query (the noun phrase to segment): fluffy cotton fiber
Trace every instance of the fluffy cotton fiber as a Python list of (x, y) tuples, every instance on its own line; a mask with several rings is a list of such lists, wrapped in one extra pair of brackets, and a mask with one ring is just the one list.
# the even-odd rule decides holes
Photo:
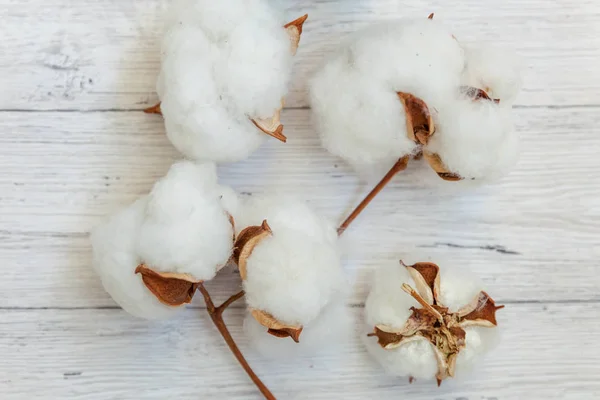
[(244, 206), (236, 227), (238, 231), (247, 226), (259, 225), (266, 219), (273, 234), (261, 240), (248, 258), (246, 268), (247, 274), (244, 284), (248, 308), (267, 312), (284, 324), (304, 326), (298, 345), (289, 339), (269, 338), (266, 329), (250, 318), (245, 323), (246, 331), (255, 345), (268, 354), (277, 355), (277, 350), (287, 349), (286, 353), (300, 352), (304, 353), (309, 349), (323, 346), (344, 330), (347, 316), (344, 305), (346, 284), (340, 262), (336, 232), (331, 224), (315, 214), (305, 203), (285, 196), (275, 196), (249, 200)]
[(93, 248), (93, 267), (101, 278), (105, 288), (115, 301), (128, 312), (136, 316), (151, 319), (163, 318), (172, 314), (176, 308), (162, 304), (145, 286), (140, 275), (135, 273), (136, 267), (142, 263), (157, 272), (186, 273), (198, 280), (208, 280), (213, 278), (220, 267), (226, 264), (232, 252), (233, 228), (229, 219), (229, 214), (234, 214), (237, 202), (235, 193), (229, 188), (217, 185), (215, 164), (200, 164), (184, 161), (173, 165), (166, 176), (157, 182), (149, 195), (143, 197), (93, 230), (91, 237)]
[(497, 179), (507, 174), (517, 162), (519, 151), (519, 139), (514, 130), (510, 107), (487, 100), (474, 101), (459, 94), (452, 103), (446, 103), (440, 107), (436, 116), (436, 133), (432, 135), (424, 151), (437, 154), (443, 162), (447, 170), (457, 174), (467, 180), (492, 180)]
[[(396, 328), (402, 328), (411, 314), (411, 307), (421, 308), (418, 302), (400, 288), (404, 282), (415, 288), (415, 283), (405, 267), (396, 262), (388, 265), (378, 268), (374, 274), (371, 290), (365, 305), (366, 327), (367, 332), (372, 331), (374, 326), (380, 324)], [(384, 349), (377, 342), (377, 338), (364, 336), (364, 342), (369, 352), (375, 359), (390, 375), (429, 380), (435, 379), (438, 367), (433, 347), (426, 339), (420, 339), (405, 344), (393, 350)], [(453, 312), (470, 303), (482, 289), (481, 282), (455, 269), (450, 269), (440, 266), (440, 301)], [(460, 376), (469, 371), (482, 360), (483, 356), (498, 343), (498, 328), (466, 327), (466, 348), (460, 351), (456, 364), (456, 375)]]
[(283, 27), (286, 22), (281, 14), (265, 0), (221, 0), (217, 1), (201, 0), (180, 0), (175, 2), (166, 24), (167, 29), (162, 44), (162, 66), (157, 85), (157, 89), (169, 139), (177, 149), (187, 156), (196, 159), (224, 162), (244, 159), (256, 149), (267, 136), (251, 123), (251, 118), (270, 118), (281, 106), (282, 99), (287, 91), (292, 62), (289, 37)]
[(507, 106), (511, 106), (516, 98), (522, 86), (522, 71), (523, 67), (521, 59), (513, 52), (507, 49), (491, 46), (465, 46), (466, 62), (466, 67), (463, 73), (463, 84), (483, 89), (494, 99), (499, 99), (501, 104)]
[[(429, 151), (428, 147), (409, 139), (406, 124), (406, 114), (396, 92), (409, 93), (423, 100), (427, 105), (437, 129), (433, 135), (435, 151), (446, 156), (448, 164), (458, 169), (449, 172), (460, 174), (463, 179), (486, 179), (504, 175), (513, 166), (516, 159), (518, 141), (510, 117), (510, 106), (520, 87), (520, 76), (517, 64), (508, 59), (502, 63), (495, 62), (503, 53), (474, 47), (467, 50), (436, 20), (423, 19), (411, 21), (399, 21), (371, 27), (356, 34), (316, 73), (311, 83), (311, 102), (315, 121), (324, 147), (332, 153), (343, 158), (361, 172), (366, 169), (378, 170), (404, 156), (417, 154), (420, 150)], [(469, 84), (481, 89), (487, 89), (501, 100), (499, 105), (488, 100), (466, 101), (460, 87)], [(463, 157), (469, 158), (464, 163), (457, 160)]]

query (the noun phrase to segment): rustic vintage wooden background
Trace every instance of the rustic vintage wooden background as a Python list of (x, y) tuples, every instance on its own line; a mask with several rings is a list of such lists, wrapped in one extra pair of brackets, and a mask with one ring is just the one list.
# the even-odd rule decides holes
[[(345, 235), (346, 269), (353, 288), (348, 304), (357, 321), (361, 319), (370, 271), (383, 263), (417, 253), (474, 271), (483, 279), (491, 294), (507, 308), (500, 313), (504, 339), (495, 353), (466, 382), (447, 382), (439, 389), (432, 384), (387, 378), (363, 351), (358, 337), (339, 354), (293, 361), (264, 361), (248, 350), (241, 331), (242, 303), (227, 312), (227, 319), (256, 371), (280, 399), (416, 399), (421, 400), (600, 399), (600, 275), (597, 264), (600, 257), (600, 159), (600, 4), (595, 0), (428, 0), (283, 0), (291, 17), (310, 13), (298, 55), (293, 86), (283, 117), (289, 141), (286, 146), (271, 140), (248, 161), (219, 168), (222, 180), (248, 195), (274, 189), (298, 193), (329, 217), (338, 222), (368, 189), (344, 163), (322, 151), (311, 125), (306, 98), (306, 78), (343, 35), (372, 22), (403, 17), (424, 18), (431, 12), (451, 26), (459, 39), (513, 45), (526, 61), (525, 86), (514, 110), (523, 145), (521, 160), (515, 172), (498, 184), (463, 192), (424, 183), (416, 168), (397, 178)], [(164, 322), (147, 322), (128, 316), (111, 300), (90, 268), (89, 230), (105, 216), (147, 191), (179, 156), (166, 139), (161, 119), (139, 112), (156, 101), (154, 85), (159, 66), (160, 17), (166, 0), (0, 0), (0, 399), (236, 399), (259, 398), (255, 388), (236, 363), (202, 309), (200, 298), (177, 318)], [(230, 271), (208, 286), (221, 299), (239, 288), (239, 277)]]

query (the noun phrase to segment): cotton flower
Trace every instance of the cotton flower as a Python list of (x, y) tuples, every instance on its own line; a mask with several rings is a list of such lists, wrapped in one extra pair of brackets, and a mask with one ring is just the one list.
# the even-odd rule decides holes
[[(401, 21), (375, 26), (357, 33), (316, 73), (311, 83), (311, 105), (323, 146), (332, 153), (343, 158), (359, 171), (387, 166), (402, 158), (407, 161), (422, 154), (439, 176), (446, 180), (489, 180), (505, 175), (516, 162), (518, 140), (510, 116), (510, 105), (520, 86), (518, 70), (510, 60), (496, 66), (493, 60), (501, 53), (474, 48), (466, 51), (456, 38), (434, 19), (423, 19), (412, 21)], [(490, 94), (502, 96), (491, 99)]]
[(212, 279), (220, 268), (227, 263), (232, 253), (234, 229), (232, 223), (238, 199), (232, 189), (217, 185), (215, 164), (200, 164), (184, 161), (173, 165), (166, 176), (157, 182), (149, 194), (141, 198), (93, 230), (91, 237), (93, 248), (93, 267), (100, 277), (106, 290), (120, 306), (135, 316), (151, 319), (168, 317), (181, 305), (190, 301), (199, 282)]
[(475, 280), (450, 270), (442, 270), (433, 263), (418, 263), (408, 267), (402, 263), (377, 270), (371, 291), (366, 302), (366, 324), (374, 332), (365, 338), (365, 343), (372, 356), (392, 375), (421, 379), (437, 379), (438, 383), (447, 378), (469, 370), (495, 345), (497, 333), (495, 311), (500, 309)]
[(290, 79), (292, 58), (297, 49), (306, 16), (286, 25), (282, 15), (265, 0), (234, 1), (180, 0), (175, 3), (166, 23), (166, 31), (162, 44), (162, 65), (156, 89), (161, 100), (160, 107), (153, 110), (163, 113), (168, 137), (176, 148), (190, 158), (220, 162), (237, 161), (247, 157), (261, 145), (267, 134), (285, 141), (279, 116)]
[[(246, 331), (258, 348), (270, 352), (283, 347), (295, 347), (304, 350), (321, 345), (329, 339), (334, 340), (335, 333), (342, 329), (345, 310), (343, 296), (347, 286), (341, 266), (336, 233), (332, 225), (315, 214), (305, 203), (285, 196), (276, 196), (250, 200), (241, 207), (243, 211), (236, 223), (236, 228), (239, 232), (235, 243), (234, 258), (238, 264), (243, 282), (249, 314), (254, 321), (246, 320)], [(269, 338), (263, 338), (267, 333), (280, 338), (292, 337), (285, 344), (269, 345)], [(336, 317), (332, 318), (334, 310), (341, 310)]]

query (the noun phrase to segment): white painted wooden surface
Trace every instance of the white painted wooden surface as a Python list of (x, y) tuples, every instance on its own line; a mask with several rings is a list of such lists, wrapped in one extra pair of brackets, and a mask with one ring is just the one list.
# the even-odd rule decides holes
[[(339, 222), (368, 189), (344, 163), (320, 149), (305, 101), (305, 79), (342, 35), (372, 21), (408, 16), (421, 18), (433, 11), (455, 29), (461, 40), (478, 39), (512, 45), (527, 59), (526, 84), (515, 111), (524, 151), (517, 169), (499, 184), (465, 191), (431, 180), (427, 170), (416, 165), (395, 180), (344, 235), (345, 265), (353, 289), (349, 302), (359, 326), (370, 271), (383, 263), (419, 254), (444, 264), (460, 265), (479, 274), (494, 297), (508, 306), (500, 315), (505, 339), (476, 375), (463, 382), (447, 382), (439, 389), (423, 382), (412, 385), (387, 377), (365, 356), (358, 338), (341, 353), (288, 363), (261, 360), (247, 349), (251, 364), (280, 399), (525, 399), (600, 399), (598, 332), (600, 328), (600, 276), (596, 262), (600, 257), (600, 180), (598, 176), (600, 144), (600, 4), (594, 1), (492, 1), (278, 0), (287, 4), (291, 17), (308, 11), (310, 17), (302, 41), (292, 92), (283, 116), (289, 141), (286, 145), (270, 141), (246, 162), (220, 167), (221, 180), (247, 195), (273, 190), (292, 191), (307, 199), (323, 214)], [(115, 306), (90, 269), (89, 230), (105, 216), (145, 192), (178, 156), (165, 137), (161, 119), (137, 111), (155, 100), (160, 12), (168, 2), (156, 0), (0, 1), (0, 399), (65, 399), (259, 398), (249, 379), (244, 375), (209, 322), (199, 300), (174, 321), (151, 323), (134, 319)], [(239, 288), (239, 277), (229, 269), (208, 286), (220, 301)], [(246, 347), (240, 328), (242, 311), (237, 307), (227, 313), (234, 336)]]

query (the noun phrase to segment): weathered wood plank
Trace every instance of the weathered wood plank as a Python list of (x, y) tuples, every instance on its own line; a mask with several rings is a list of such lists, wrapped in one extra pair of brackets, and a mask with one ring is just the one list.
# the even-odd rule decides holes
[[(600, 231), (600, 179), (595, 172), (598, 166), (597, 151), (600, 145), (600, 116), (591, 108), (555, 110), (543, 109), (516, 109), (518, 127), (524, 138), (521, 162), (512, 174), (497, 184), (460, 192), (452, 185), (439, 186), (422, 163), (413, 165), (409, 171), (396, 178), (344, 235), (345, 267), (354, 290), (348, 302), (354, 304), (363, 302), (370, 271), (383, 263), (405, 258), (429, 257), (443, 265), (460, 265), (479, 274), (496, 298), (503, 301), (528, 301), (599, 300), (600, 277), (596, 272), (600, 249), (597, 244)], [(97, 307), (114, 305), (90, 268), (91, 254), (87, 233), (106, 216), (148, 190), (178, 156), (165, 138), (161, 118), (140, 113), (14, 113), (3, 113), (0, 141), (0, 259), (4, 274), (0, 280), (0, 307)], [(245, 162), (219, 168), (222, 181), (245, 194), (279, 190), (305, 197), (320, 212), (338, 223), (369, 189), (343, 162), (321, 149), (315, 133), (309, 124), (309, 110), (287, 110), (283, 116), (290, 141), (285, 145), (272, 140)], [(218, 279), (216, 291), (226, 297), (239, 287), (239, 278), (232, 272)]]
[[(0, 397), (7, 399), (20, 398), (53, 399), (59, 398), (100, 399), (204, 399), (260, 398), (251, 382), (244, 374), (203, 311), (190, 309), (169, 322), (151, 323), (134, 319), (120, 310), (16, 310), (0, 312)], [(520, 304), (507, 307), (500, 315), (503, 332), (502, 342), (472, 376), (460, 381), (446, 381), (439, 389), (431, 382), (416, 382), (409, 386), (407, 381), (386, 376), (364, 351), (359, 335), (366, 334), (365, 329), (358, 329), (337, 352), (316, 357), (293, 360), (263, 360), (250, 350), (241, 330), (242, 309), (231, 309), (226, 316), (233, 334), (256, 371), (279, 399), (389, 399), (402, 397), (417, 400), (441, 399), (446, 400), (516, 399), (573, 400), (597, 398), (600, 393), (600, 368), (597, 361), (597, 332), (600, 328), (600, 313), (596, 304), (580, 304), (532, 305)], [(362, 309), (353, 308), (353, 314), (361, 328)]]
[[(19, 1), (3, 0), (0, 18), (0, 31), (3, 37), (0, 60), (0, 109), (72, 110), (135, 109), (143, 108), (156, 100), (154, 87), (159, 65), (159, 40), (163, 10), (169, 2), (165, 0), (109, 0), (72, 2), (67, 0), (35, 0)], [(524, 90), (517, 103), (523, 105), (600, 105), (600, 78), (595, 70), (600, 60), (600, 29), (597, 4), (593, 1), (566, 0), (556, 1), (535, 0), (524, 3), (518, 0), (469, 0), (452, 3), (437, 1), (427, 3), (380, 0), (365, 0), (303, 1), (279, 0), (292, 18), (305, 13), (310, 15), (297, 59), (291, 92), (287, 99), (287, 107), (306, 107), (306, 79), (344, 36), (371, 22), (408, 17), (413, 18), (426, 17), (431, 11), (448, 22), (459, 39), (466, 42), (475, 40), (514, 47), (525, 59), (526, 69)]]

